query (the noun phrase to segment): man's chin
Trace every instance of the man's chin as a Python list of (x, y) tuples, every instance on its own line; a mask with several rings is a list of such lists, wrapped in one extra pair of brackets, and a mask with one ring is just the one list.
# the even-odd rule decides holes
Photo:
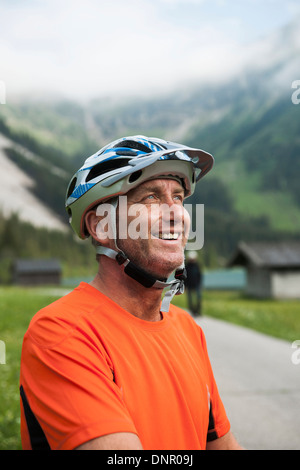
[(182, 249), (178, 250), (167, 250), (163, 251), (153, 250), (147, 250), (146, 246), (143, 253), (132, 252), (132, 250), (128, 250), (126, 246), (122, 246), (124, 245), (120, 241), (119, 248), (123, 250), (131, 261), (144, 271), (150, 274), (157, 279), (166, 279), (177, 269), (181, 266), (184, 260), (184, 253)]
[(150, 274), (158, 279), (166, 279), (177, 269), (182, 265), (184, 259), (183, 258), (172, 262), (171, 260), (164, 261), (163, 259), (159, 261), (159, 266), (148, 266), (145, 270)]

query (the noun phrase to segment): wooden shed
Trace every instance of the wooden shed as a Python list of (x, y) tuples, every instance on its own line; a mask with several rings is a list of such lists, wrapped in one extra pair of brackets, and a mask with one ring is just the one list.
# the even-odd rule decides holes
[(228, 263), (228, 267), (239, 266), (243, 266), (247, 271), (246, 293), (251, 296), (259, 298), (276, 298), (280, 299), (296, 298), (300, 298), (300, 242), (294, 241), (289, 241), (285, 242), (254, 242), (252, 243), (240, 242), (234, 254)]
[(19, 259), (15, 261), (13, 268), (13, 279), (15, 284), (26, 286), (46, 285), (49, 284), (56, 285), (60, 284), (61, 280), (61, 265), (58, 259)]

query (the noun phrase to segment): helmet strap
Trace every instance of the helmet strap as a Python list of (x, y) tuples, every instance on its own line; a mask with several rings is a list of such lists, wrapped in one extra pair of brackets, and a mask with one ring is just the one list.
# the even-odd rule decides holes
[(153, 276), (140, 268), (127, 258), (127, 257), (121, 250), (117, 251), (98, 245), (96, 249), (97, 254), (104, 255), (116, 261), (119, 265), (124, 267), (124, 271), (127, 275), (147, 288), (160, 288), (158, 289), (170, 288), (165, 294), (162, 302), (161, 309), (164, 313), (169, 311), (170, 303), (174, 295), (180, 294), (184, 292), (184, 281), (186, 276), (184, 268), (177, 269), (175, 273), (175, 279), (166, 281), (157, 279)]

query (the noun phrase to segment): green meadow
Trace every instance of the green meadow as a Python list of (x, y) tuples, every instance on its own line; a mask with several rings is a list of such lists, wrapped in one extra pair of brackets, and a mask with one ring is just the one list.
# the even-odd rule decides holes
[[(65, 289), (55, 287), (51, 288), (35, 288), (1, 287), (0, 292), (0, 340), (5, 343), (5, 364), (0, 364), (0, 450), (14, 450), (21, 449), (20, 435), (19, 430), (20, 425), (19, 408), (19, 369), (22, 341), (24, 334), (33, 315), (40, 309), (64, 294)], [(206, 290), (203, 295), (203, 315), (211, 316), (225, 321), (233, 322), (291, 342), (300, 338), (300, 301), (291, 301), (255, 300), (244, 297), (239, 291), (220, 291)], [(186, 309), (186, 296), (176, 296), (174, 303)]]

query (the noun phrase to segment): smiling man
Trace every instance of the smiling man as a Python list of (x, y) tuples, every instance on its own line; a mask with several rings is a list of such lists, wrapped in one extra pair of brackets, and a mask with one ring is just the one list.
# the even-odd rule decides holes
[(194, 191), (196, 182), (212, 168), (213, 157), (206, 152), (159, 139), (140, 136), (121, 138), (108, 145), (87, 160), (71, 180), (67, 193), (66, 205), (74, 231), (82, 238), (91, 237), (96, 248), (99, 265), (97, 274), (90, 284), (82, 282), (74, 291), (40, 311), (34, 317), (24, 338), (22, 354), (20, 386), (21, 396), (21, 432), (23, 449), (121, 449), (132, 450), (153, 449), (157, 450), (236, 449), (240, 448), (230, 431), (230, 426), (215, 381), (208, 356), (203, 332), (188, 313), (170, 304), (173, 295), (182, 293), (184, 285), (184, 250), (187, 240), (190, 220), (182, 201)]
[[(128, 232), (126, 237), (119, 241), (119, 247), (128, 257), (133, 262), (158, 278), (165, 278), (184, 262), (184, 248), (187, 241), (189, 225), (189, 216), (182, 205), (186, 194), (180, 182), (172, 179), (163, 178), (142, 183), (136, 188), (131, 190), (127, 195), (127, 212), (132, 213), (127, 222)], [(139, 237), (135, 236), (134, 230), (130, 231), (131, 225), (137, 218), (140, 230)], [(119, 226), (126, 226), (125, 211), (119, 218)], [(133, 238), (137, 240), (132, 244)], [(136, 212), (140, 215), (135, 217)]]

